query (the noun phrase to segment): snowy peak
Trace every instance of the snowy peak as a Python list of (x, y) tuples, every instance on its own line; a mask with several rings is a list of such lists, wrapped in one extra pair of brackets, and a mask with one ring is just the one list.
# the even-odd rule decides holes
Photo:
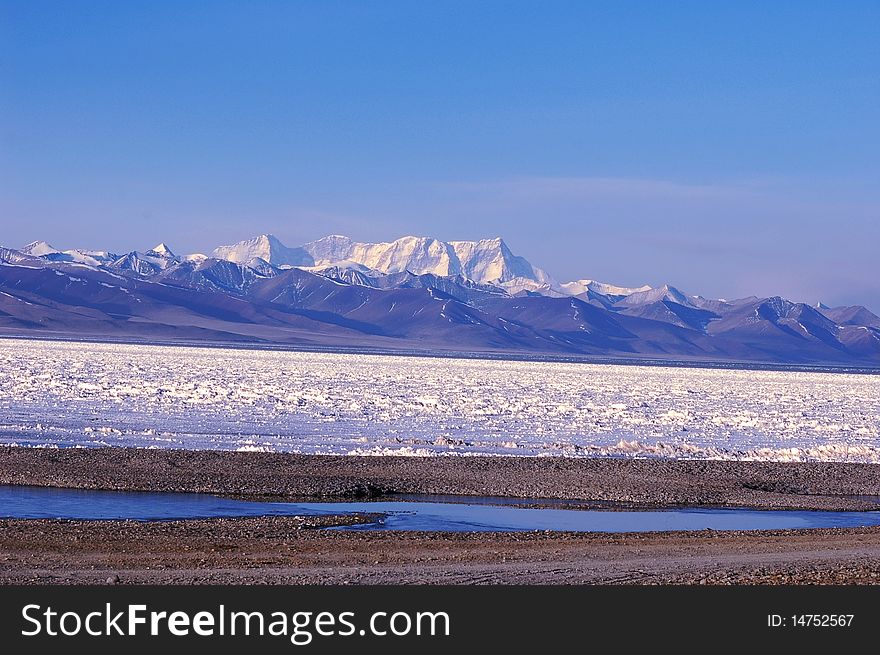
[(479, 283), (504, 283), (519, 278), (524, 278), (538, 284), (548, 284), (553, 281), (545, 272), (533, 266), (526, 260), (513, 254), (501, 238), (472, 241), (445, 242), (431, 237), (405, 236), (391, 242), (369, 243), (355, 242), (346, 236), (332, 235), (304, 245), (302, 249), (309, 254), (314, 261), (314, 265), (323, 267), (356, 264), (381, 273), (390, 274), (408, 271), (418, 275), (429, 274), (444, 276), (461, 275)]
[(648, 285), (634, 288), (618, 286), (589, 279), (584, 279), (560, 284), (561, 289), (569, 295), (577, 295), (591, 292), (605, 296), (622, 298), (630, 295), (634, 293), (650, 291), (653, 288)]
[(651, 288), (641, 291), (637, 291), (628, 295), (616, 304), (627, 307), (647, 304), (657, 302), (673, 302), (677, 304), (689, 307), (695, 306), (686, 295), (676, 288), (668, 284), (657, 288)]
[(865, 338), (863, 332), (880, 343), (880, 318), (860, 306), (831, 308), (820, 302), (813, 306), (776, 297), (764, 298), (752, 297), (725, 301), (687, 295), (672, 285), (631, 287), (610, 284), (586, 278), (560, 284), (524, 258), (514, 254), (501, 237), (467, 241), (444, 241), (431, 237), (409, 235), (387, 242), (358, 242), (345, 235), (332, 234), (298, 247), (288, 247), (272, 234), (262, 234), (251, 239), (216, 248), (210, 256), (199, 254), (177, 256), (164, 241), (147, 250), (118, 255), (105, 250), (59, 250), (45, 241), (35, 241), (18, 250), (0, 250), (0, 264), (41, 267), (109, 269), (138, 279), (148, 277), (189, 284), (198, 288), (241, 292), (257, 279), (273, 278), (291, 268), (343, 285), (377, 289), (432, 288), (465, 302), (491, 295), (514, 298), (544, 297), (547, 301), (566, 297), (612, 313), (670, 324), (704, 334), (727, 333), (732, 329), (766, 328), (767, 323), (784, 327), (811, 338), (827, 341), (844, 329), (853, 342)]
[(158, 279), (178, 286), (206, 291), (218, 291), (235, 295), (240, 295), (246, 292), (255, 282), (272, 277), (277, 273), (277, 269), (269, 268), (265, 274), (252, 267), (214, 258), (207, 258), (200, 261), (186, 261), (176, 266), (169, 267), (158, 275)]
[(123, 271), (130, 271), (142, 276), (150, 276), (167, 269), (181, 262), (180, 258), (175, 255), (163, 242), (159, 245), (145, 252), (133, 251), (116, 259), (109, 264), (111, 268)]
[(454, 275), (462, 272), (462, 265), (450, 244), (428, 237), (406, 236), (389, 243), (353, 243), (347, 259), (384, 273), (395, 273), (407, 271), (417, 274), (432, 273), (438, 275)]
[(554, 283), (550, 277), (524, 259), (513, 254), (501, 238), (472, 241), (445, 242), (431, 237), (405, 236), (390, 242), (371, 243), (354, 241), (344, 235), (330, 235), (306, 244), (300, 248), (288, 248), (272, 235), (263, 235), (234, 245), (217, 248), (212, 255), (218, 258), (243, 263), (259, 258), (273, 265), (358, 268), (388, 274), (408, 271), (418, 275), (429, 274), (444, 276), (461, 275), (479, 283), (501, 283), (523, 278), (539, 286)]
[(270, 264), (277, 266), (309, 266), (314, 265), (314, 261), (310, 255), (301, 248), (288, 248), (276, 236), (269, 234), (264, 234), (252, 239), (242, 241), (232, 245), (218, 247), (212, 252), (212, 257), (230, 261), (235, 263), (244, 264), (256, 258), (261, 259)]
[(19, 252), (35, 257), (39, 257), (47, 261), (75, 263), (91, 266), (98, 266), (112, 262), (117, 256), (104, 251), (91, 251), (74, 249), (64, 251), (60, 251), (44, 241), (35, 241), (22, 248)]
[(254, 238), (241, 241), (235, 244), (217, 247), (212, 253), (213, 257), (230, 261), (237, 263), (245, 263), (253, 259), (258, 258), (268, 262), (271, 257), (273, 248), (277, 251), (279, 245), (283, 245), (272, 235), (261, 235)]
[(167, 264), (167, 260), (156, 257), (149, 257), (144, 253), (140, 253), (135, 251), (122, 256), (110, 264), (110, 267), (117, 270), (132, 272), (142, 276), (149, 276), (157, 273), (166, 267), (162, 265)]
[(59, 253), (60, 251), (56, 249), (45, 241), (35, 241), (19, 249), (19, 252), (29, 255), (36, 256), (41, 256)]
[(82, 250), (72, 250), (64, 252), (74, 258), (75, 261), (91, 265), (106, 265), (117, 259), (117, 255), (108, 251)]
[(406, 236), (392, 242), (372, 243), (353, 242), (350, 238), (338, 235), (331, 235), (305, 245), (303, 248), (313, 257), (317, 266), (327, 267), (332, 266), (353, 267), (390, 274), (408, 271), (418, 274), (431, 272), (440, 275), (452, 275), (460, 273), (461, 265), (449, 244), (427, 237)]
[(449, 244), (454, 250), (462, 265), (462, 274), (476, 281), (487, 283), (504, 283), (520, 278), (551, 286), (555, 283), (547, 273), (528, 262), (525, 258), (514, 255), (502, 239), (498, 238), (475, 241), (454, 241)]
[(310, 254), (315, 261), (315, 265), (320, 266), (325, 262), (334, 264), (346, 260), (351, 249), (353, 242), (349, 237), (341, 235), (329, 235), (318, 240), (305, 244), (302, 248)]
[[(387, 346), (387, 338), (403, 339), (401, 347), (437, 347), (560, 352), (592, 355), (610, 353), (672, 357), (793, 362), (880, 363), (880, 318), (860, 306), (830, 308), (789, 301), (779, 296), (722, 301), (687, 295), (674, 287), (624, 287), (586, 279), (560, 284), (513, 252), (501, 238), (448, 242), (429, 237), (407, 236), (389, 242), (363, 243), (333, 234), (295, 249), (269, 234), (214, 250), (215, 257), (200, 255), (177, 256), (166, 244), (120, 256), (97, 250), (57, 250), (44, 241), (33, 242), (19, 251), (0, 248), (0, 328), (78, 331), (95, 335), (142, 333), (144, 319), (173, 337), (254, 340), (300, 343), (304, 337), (315, 343)], [(20, 301), (21, 292), (47, 302)], [(88, 314), (75, 309), (89, 306)], [(57, 309), (58, 302), (72, 309)]]
[(177, 257), (165, 243), (161, 243), (148, 250), (145, 254), (153, 256), (164, 257), (175, 259)]

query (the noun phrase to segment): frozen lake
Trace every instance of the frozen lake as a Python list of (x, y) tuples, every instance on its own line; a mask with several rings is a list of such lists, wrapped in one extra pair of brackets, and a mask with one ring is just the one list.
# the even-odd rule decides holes
[(880, 462), (880, 376), (858, 374), (685, 368), (653, 366), (509, 361), (37, 341), (0, 339), (0, 443), (32, 446), (122, 446), (347, 454), (679, 457), (688, 458)]

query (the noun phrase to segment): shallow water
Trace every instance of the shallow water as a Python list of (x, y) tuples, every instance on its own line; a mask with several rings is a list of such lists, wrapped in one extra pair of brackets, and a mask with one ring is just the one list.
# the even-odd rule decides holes
[(547, 508), (536, 509), (497, 504), (498, 499), (444, 496), (445, 503), (426, 497), (422, 500), (300, 503), (243, 501), (204, 494), (190, 494), (102, 491), (0, 485), (0, 518), (51, 519), (130, 519), (139, 521), (280, 515), (322, 515), (356, 513), (383, 513), (379, 522), (335, 529), (362, 530), (492, 531), (497, 532), (538, 530), (588, 532), (632, 532), (674, 530), (746, 530), (865, 526), (880, 525), (880, 511), (862, 512), (768, 511), (741, 509), (690, 509), (643, 511), (607, 511)]

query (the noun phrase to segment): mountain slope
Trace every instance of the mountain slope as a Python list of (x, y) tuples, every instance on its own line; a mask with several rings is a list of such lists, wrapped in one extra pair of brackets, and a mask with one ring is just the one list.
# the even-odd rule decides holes
[(876, 315), (862, 306), (846, 306), (842, 307), (817, 309), (825, 316), (836, 323), (841, 325), (856, 326), (863, 326), (876, 328), (880, 328), (880, 318)]
[(711, 321), (716, 320), (721, 317), (714, 312), (682, 304), (666, 299), (635, 305), (625, 306), (619, 310), (621, 314), (629, 315), (667, 323), (699, 331), (704, 332)]
[(671, 302), (683, 306), (690, 307), (694, 307), (692, 300), (682, 292), (676, 288), (669, 285), (665, 285), (657, 288), (649, 288), (645, 290), (638, 290), (626, 295), (615, 304), (620, 307), (631, 307), (660, 302)]
[[(672, 286), (632, 289), (583, 280), (576, 285), (556, 285), (542, 272), (511, 253), (500, 239), (477, 242), (445, 242), (412, 236), (387, 244), (360, 244), (336, 235), (293, 250), (268, 235), (221, 250), (226, 257), (178, 256), (164, 243), (147, 250), (85, 262), (63, 253), (42, 242), (29, 245), (30, 254), (0, 247), (0, 334), (46, 334), (122, 338), (291, 344), (306, 347), (582, 355), (864, 366), (880, 366), (880, 319), (862, 307), (821, 309), (775, 297), (727, 301), (688, 296)], [(340, 257), (340, 264), (324, 267), (315, 264)], [(290, 261), (310, 262), (296, 267)]]

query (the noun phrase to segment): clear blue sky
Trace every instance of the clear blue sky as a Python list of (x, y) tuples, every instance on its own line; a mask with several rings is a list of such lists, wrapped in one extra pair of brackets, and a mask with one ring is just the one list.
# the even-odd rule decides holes
[(192, 253), (268, 231), (293, 245), (334, 232), (374, 241), (415, 233), (455, 240), (503, 235), (513, 249), (560, 279), (590, 277), (622, 284), (672, 283), (691, 293), (724, 297), (779, 293), (797, 300), (880, 305), (880, 1), (713, 2), (434, 2), (185, 2), (0, 0), (0, 243), (14, 247), (39, 238), (61, 247), (144, 249), (163, 239), (178, 251)]

